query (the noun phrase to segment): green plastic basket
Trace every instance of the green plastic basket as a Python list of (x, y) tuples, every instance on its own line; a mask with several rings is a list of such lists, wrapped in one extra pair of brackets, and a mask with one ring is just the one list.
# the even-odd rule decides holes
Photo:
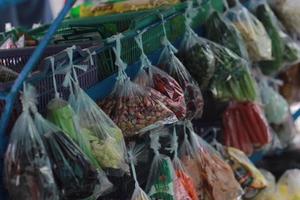
[[(145, 53), (149, 54), (153, 53), (162, 48), (161, 40), (164, 35), (162, 25), (150, 27), (154, 24), (161, 21), (161, 15), (163, 15), (165, 19), (168, 18), (166, 21), (165, 26), (168, 38), (172, 43), (173, 42), (182, 38), (185, 31), (184, 14), (185, 10), (187, 7), (187, 3), (182, 3), (166, 10), (153, 13), (147, 15), (141, 16), (131, 23), (131, 26), (129, 30), (123, 33), (125, 37), (122, 41), (122, 59), (129, 65), (137, 62), (140, 58), (141, 53), (134, 39), (138, 31), (146, 29), (146, 31), (143, 35), (143, 44)], [(113, 74), (117, 72), (117, 68), (114, 64), (114, 54), (112, 49), (107, 49), (102, 53), (98, 55), (98, 65), (101, 69), (98, 71), (100, 72), (99, 76), (102, 80)], [(192, 25), (195, 29), (200, 27), (204, 23), (208, 16), (208, 0), (203, 6), (199, 8), (199, 14), (195, 17)], [(213, 5), (216, 10), (222, 11), (223, 7), (222, 0), (212, 0)]]

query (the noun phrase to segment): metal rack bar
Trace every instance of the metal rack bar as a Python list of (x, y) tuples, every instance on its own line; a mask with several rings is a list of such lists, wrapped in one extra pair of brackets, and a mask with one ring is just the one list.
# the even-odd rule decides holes
[[(65, 17), (71, 8), (75, 0), (67, 0), (63, 8), (58, 16), (54, 21), (50, 27), (47, 33), (41, 41), (35, 50), (31, 57), (25, 65), (24, 68), (16, 80), (11, 89), (7, 94), (3, 93), (0, 94), (0, 98), (5, 100), (6, 103), (4, 111), (1, 116), (0, 125), (0, 162), (3, 162), (3, 159), (8, 141), (6, 130), (12, 111), (16, 97), (24, 82), (28, 76), (30, 72), (34, 69), (35, 65), (38, 61), (49, 42), (52, 37), (53, 36)], [(4, 163), (0, 163), (0, 170), (1, 168), (0, 175), (0, 199), (5, 200), (5, 192), (2, 183), (2, 170), (1, 165)]]

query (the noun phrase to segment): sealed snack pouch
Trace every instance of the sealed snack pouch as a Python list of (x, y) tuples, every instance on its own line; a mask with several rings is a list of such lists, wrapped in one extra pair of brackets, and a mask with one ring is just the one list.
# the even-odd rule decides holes
[(174, 156), (172, 161), (175, 172), (176, 177), (175, 184), (175, 189), (174, 187), (175, 192), (176, 200), (183, 200), (181, 199), (190, 200), (199, 200), (198, 196), (197, 191), (192, 178), (188, 173), (178, 156), (178, 137), (176, 132), (176, 128), (174, 125), (173, 134), (171, 140), (171, 151), (173, 152)]
[(9, 194), (9, 199), (14, 200), (24, 199), (25, 200), (59, 200), (60, 198), (52, 170), (50, 161), (46, 149), (30, 114), (30, 102), (27, 97), (25, 89), (21, 99), (23, 107), (23, 111), (16, 121), (14, 126), (10, 135), (10, 139), (5, 156), (4, 165), (4, 181)]
[(231, 102), (229, 106), (223, 115), (223, 134), (224, 144), (227, 146), (236, 148), (241, 150), (248, 155), (251, 155), (255, 149), (259, 149), (262, 148), (270, 142), (272, 138), (268, 124), (263, 112), (261, 108), (256, 103), (248, 102), (239, 103), (235, 102)]
[(219, 44), (224, 46), (229, 49), (235, 53), (239, 56), (247, 60), (249, 59), (249, 57), (246, 46), (239, 30), (235, 27), (233, 23), (225, 17), (226, 15), (226, 11), (229, 9), (226, 3), (226, 1), (223, 1), (225, 5), (226, 10), (225, 10), (224, 14), (222, 14), (215, 10), (213, 10), (213, 5), (209, 4), (210, 11), (210, 15), (205, 24), (206, 31), (206, 35), (208, 39), (213, 41)]
[(135, 165), (137, 165), (137, 162), (138, 156), (144, 152), (142, 150), (143, 146), (137, 146), (135, 147), (131, 146), (131, 147), (128, 151), (128, 155), (130, 162), (132, 175), (135, 182), (135, 188), (131, 198), (131, 200), (150, 200), (150, 198), (140, 186), (138, 180), (137, 181), (137, 176), (136, 172)]
[(191, 27), (192, 20), (189, 16), (189, 13), (185, 13), (185, 32), (184, 37), (181, 44), (180, 49), (178, 54), (180, 59), (188, 70), (198, 83), (201, 89), (204, 90), (208, 90), (215, 71), (215, 63), (216, 61), (213, 53), (210, 47), (207, 43), (199, 43), (199, 38), (197, 34), (193, 30)]
[(126, 65), (121, 59), (121, 44), (120, 39), (123, 35), (118, 35), (116, 42), (118, 47), (113, 49), (116, 55), (116, 65), (119, 67), (117, 79), (113, 90), (109, 96), (99, 103), (101, 107), (121, 129), (126, 137), (134, 136), (147, 131), (164, 124), (169, 124), (177, 121), (176, 115), (164, 105), (161, 101), (161, 95), (158, 93), (136, 84), (131, 82), (125, 71)]
[(155, 66), (152, 65), (150, 61), (145, 54), (143, 49), (142, 38), (142, 32), (136, 38), (137, 45), (138, 45), (141, 51), (141, 58), (140, 56), (141, 64), (140, 69), (137, 75), (134, 80), (134, 82), (144, 87), (148, 87), (154, 89), (160, 93), (162, 98), (162, 102), (172, 111), (175, 113), (178, 119), (183, 119), (186, 115), (186, 107), (185, 102), (184, 93), (181, 87), (177, 81), (172, 77), (165, 72)]
[(263, 24), (240, 3), (239, 0), (235, 0), (235, 6), (226, 11), (226, 18), (231, 21), (240, 32), (246, 44), (250, 59), (255, 62), (265, 60), (272, 60), (272, 43), (270, 38)]
[(288, 170), (282, 175), (277, 184), (278, 193), (282, 200), (299, 200), (300, 198), (300, 170), (298, 169), (291, 169), (293, 170)]
[(175, 176), (174, 171), (171, 160), (170, 158), (164, 155), (160, 154), (159, 150), (161, 146), (159, 142), (159, 134), (160, 136), (159, 130), (156, 130), (152, 132), (150, 136), (151, 140), (151, 149), (152, 149), (154, 153), (154, 157), (151, 165), (149, 175), (147, 180), (146, 191), (151, 199), (154, 200), (160, 199), (165, 200), (176, 200), (175, 191), (174, 192), (175, 180)]
[[(289, 106), (285, 99), (268, 84), (268, 82), (267, 78), (262, 77), (260, 81), (260, 89), (261, 97), (266, 117), (269, 123), (276, 124), (280, 124), (284, 122), (288, 116), (289, 112)], [(276, 80), (272, 81), (276, 83)]]
[(234, 173), (237, 180), (240, 184), (244, 190), (246, 194), (256, 193), (260, 190), (264, 189), (267, 185), (268, 183), (264, 176), (261, 173), (249, 159), (245, 153), (235, 148), (229, 147), (222, 147), (222, 149), (221, 153), (223, 157), (231, 167)]
[(164, 48), (160, 56), (159, 62), (159, 66), (170, 75), (178, 81), (184, 92), (186, 107), (186, 119), (200, 118), (202, 115), (204, 103), (201, 91), (198, 85), (184, 66), (180, 61), (175, 55), (177, 51), (176, 49), (170, 42), (167, 38), (165, 29), (163, 21), (163, 25), (164, 35), (163, 42)]
[[(42, 138), (50, 159), (51, 164), (56, 183), (64, 199), (74, 199), (90, 197), (93, 195), (97, 197), (102, 194), (109, 191), (113, 187), (100, 167), (96, 170), (86, 156), (80, 149), (77, 144), (74, 143), (70, 137), (53, 124), (45, 119), (37, 110), (36, 105), (31, 105), (31, 110), (34, 117), (34, 122), (40, 135)], [(32, 95), (32, 99), (35, 100), (35, 93), (34, 88), (28, 88), (28, 90)]]
[(220, 154), (194, 132), (191, 122), (187, 121), (186, 124), (186, 128), (188, 129), (190, 138), (194, 153), (197, 157), (198, 165), (200, 171), (202, 186), (202, 199), (212, 199), (217, 200), (232, 199), (236, 200), (240, 199), (243, 194), (243, 191), (239, 184), (236, 180), (233, 172), (229, 165), (222, 159)]
[[(126, 161), (126, 148), (122, 132), (116, 125), (99, 107), (84, 91), (82, 88), (80, 88), (75, 68), (79, 66), (72, 64), (71, 69), (67, 74), (65, 79), (64, 86), (69, 87), (71, 91), (69, 102), (78, 118), (79, 125), (81, 129), (81, 132), (85, 135), (88, 142), (91, 148), (93, 154), (102, 168), (110, 175), (114, 176), (122, 176), (129, 171), (129, 167)], [(70, 57), (70, 60), (72, 60), (72, 53), (69, 53)], [(92, 59), (91, 60), (91, 64), (93, 64)]]

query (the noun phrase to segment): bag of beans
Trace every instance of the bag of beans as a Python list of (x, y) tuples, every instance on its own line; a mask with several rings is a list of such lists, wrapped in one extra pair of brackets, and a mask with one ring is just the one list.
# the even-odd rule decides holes
[[(125, 160), (127, 156), (126, 152), (126, 148), (122, 132), (116, 125), (86, 93), (80, 88), (75, 68), (78, 66), (72, 64), (69, 72), (68, 72), (64, 81), (64, 86), (70, 88), (70, 93), (69, 102), (78, 118), (79, 125), (82, 133), (84, 132), (91, 147), (92, 152), (102, 169), (105, 170), (108, 175), (115, 176), (122, 176), (126, 173), (129, 173), (129, 167)], [(70, 59), (72, 61), (71, 53), (69, 53)], [(92, 59), (90, 64), (93, 64)], [(67, 75), (70, 73), (72, 75)]]
[(32, 118), (30, 111), (30, 102), (25, 90), (21, 98), (23, 107), (23, 111), (16, 121), (14, 126), (10, 135), (10, 139), (5, 156), (4, 165), (4, 179), (9, 195), (9, 199), (14, 200), (22, 199), (27, 200), (38, 200), (42, 199), (47, 200), (59, 200), (60, 198), (59, 194), (52, 170), (49, 156)]
[(180, 85), (184, 92), (186, 107), (186, 119), (200, 118), (202, 115), (204, 103), (201, 91), (198, 85), (184, 66), (181, 62), (176, 56), (177, 49), (171, 44), (166, 35), (165, 28), (163, 22), (163, 27), (165, 34), (163, 41), (164, 48), (160, 56), (159, 63), (160, 68), (162, 69), (174, 78)]
[(176, 115), (163, 104), (161, 100), (161, 95), (158, 93), (136, 84), (131, 81), (127, 75), (125, 71), (126, 65), (121, 59), (121, 35), (118, 35), (116, 41), (116, 48), (113, 48), (116, 55), (116, 64), (119, 68), (116, 82), (113, 90), (109, 96), (104, 99), (101, 103), (99, 103), (101, 107), (121, 129), (125, 137), (134, 136), (145, 132), (162, 125), (167, 124), (173, 123), (177, 121)]
[(134, 82), (144, 87), (148, 87), (153, 89), (159, 92), (162, 98), (162, 102), (172, 111), (175, 113), (178, 119), (183, 119), (186, 115), (186, 108), (184, 94), (183, 90), (177, 81), (172, 77), (165, 72), (153, 65), (152, 65), (150, 61), (145, 54), (143, 49), (142, 38), (142, 34), (139, 34), (136, 39), (136, 41), (141, 51), (141, 59), (140, 57), (141, 63), (140, 70), (134, 80)]

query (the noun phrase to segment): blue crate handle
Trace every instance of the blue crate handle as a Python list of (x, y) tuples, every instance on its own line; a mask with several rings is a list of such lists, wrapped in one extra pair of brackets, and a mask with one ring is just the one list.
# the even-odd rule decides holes
[[(46, 47), (67, 14), (76, 0), (67, 0), (63, 8), (59, 14), (50, 27), (47, 33), (41, 41), (34, 52), (31, 57), (25, 65), (24, 68), (16, 80), (11, 89), (8, 93), (1, 93), (0, 98), (1, 99), (6, 101), (4, 111), (1, 116), (0, 125), (0, 183), (0, 199), (3, 200), (7, 199), (6, 192), (5, 192), (2, 180), (3, 170), (3, 158), (7, 146), (8, 140), (6, 132), (6, 128), (8, 124), (16, 98), (16, 97), (22, 86), (24, 81), (25, 81), (29, 74), (34, 68), (35, 65), (38, 61)], [(4, 5), (9, 2), (5, 0), (0, 0), (0, 6)], [(15, 0), (10, 2), (16, 2)]]

